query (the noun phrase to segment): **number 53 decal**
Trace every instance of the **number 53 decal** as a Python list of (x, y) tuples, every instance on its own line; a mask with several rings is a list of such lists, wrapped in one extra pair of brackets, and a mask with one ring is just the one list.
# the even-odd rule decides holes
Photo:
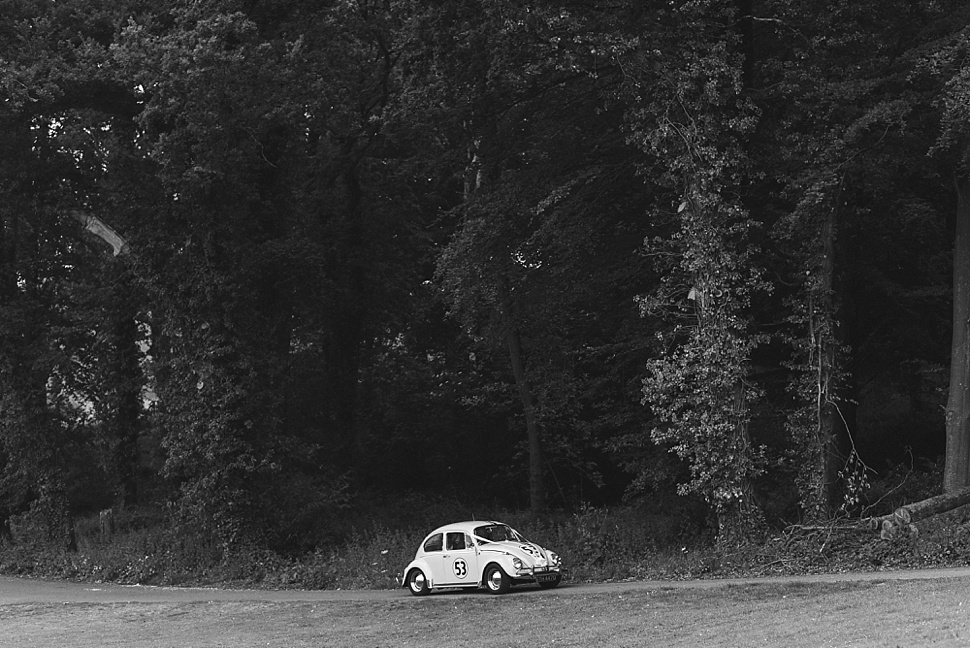
[(464, 578), (467, 576), (468, 570), (466, 562), (461, 558), (455, 560), (453, 567), (455, 575), (459, 578)]

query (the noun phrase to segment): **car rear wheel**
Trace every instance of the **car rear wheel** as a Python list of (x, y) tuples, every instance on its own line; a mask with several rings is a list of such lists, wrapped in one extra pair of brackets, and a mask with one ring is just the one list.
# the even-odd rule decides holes
[(492, 594), (502, 594), (508, 592), (511, 586), (511, 580), (501, 567), (493, 563), (488, 566), (484, 573), (484, 583), (488, 592)]
[(557, 587), (561, 582), (561, 575), (558, 575), (555, 580), (549, 581), (544, 581), (538, 582), (539, 586), (544, 589), (551, 589)]
[(420, 569), (413, 569), (408, 574), (407, 581), (408, 588), (412, 595), (421, 596), (428, 594), (430, 591), (425, 575)]

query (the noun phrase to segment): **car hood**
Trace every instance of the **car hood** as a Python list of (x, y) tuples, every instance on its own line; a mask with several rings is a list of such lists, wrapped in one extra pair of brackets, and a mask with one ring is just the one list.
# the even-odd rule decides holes
[(482, 553), (502, 553), (511, 555), (519, 558), (529, 565), (546, 566), (549, 562), (549, 552), (540, 546), (527, 541), (501, 541), (499, 542), (490, 542), (481, 546)]

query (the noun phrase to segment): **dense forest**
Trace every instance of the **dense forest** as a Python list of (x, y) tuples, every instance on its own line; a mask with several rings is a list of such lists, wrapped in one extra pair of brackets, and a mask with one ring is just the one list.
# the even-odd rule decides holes
[(155, 506), (169, 512), (172, 522), (225, 543), (253, 542), (287, 551), (317, 546), (327, 518), (365, 493), (392, 500), (404, 493), (429, 493), (534, 513), (674, 495), (704, 504), (724, 539), (767, 525), (856, 515), (869, 482), (901, 465), (942, 475), (941, 491), (970, 483), (970, 5), (943, 0), (0, 0), (0, 517), (9, 538), (10, 520), (31, 510), (68, 541), (71, 518), (114, 507)]

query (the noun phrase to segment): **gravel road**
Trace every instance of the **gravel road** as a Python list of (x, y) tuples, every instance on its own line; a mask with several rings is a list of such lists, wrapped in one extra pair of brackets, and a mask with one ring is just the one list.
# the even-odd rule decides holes
[[(30, 603), (180, 603), (255, 601), (271, 602), (386, 601), (410, 597), (405, 590), (249, 590), (80, 583), (0, 576), (0, 606)], [(970, 567), (851, 573), (736, 579), (705, 579), (681, 581), (631, 581), (604, 583), (568, 583), (551, 591), (564, 596), (642, 590), (686, 589), (707, 589), (744, 585), (775, 585), (792, 584), (934, 580), (953, 578), (970, 578)]]
[(523, 586), (497, 598), (483, 593), (445, 592), (416, 600), (405, 591), (277, 591), (155, 587), (59, 582), (0, 577), (0, 648), (101, 648), (115, 646), (130, 648), (345, 648), (418, 646), (491, 648), (594, 645), (604, 648), (654, 646), (667, 648), (777, 646), (788, 648), (934, 646), (970, 646), (970, 568), (751, 579), (700, 580), (679, 582), (568, 583), (552, 591)]

